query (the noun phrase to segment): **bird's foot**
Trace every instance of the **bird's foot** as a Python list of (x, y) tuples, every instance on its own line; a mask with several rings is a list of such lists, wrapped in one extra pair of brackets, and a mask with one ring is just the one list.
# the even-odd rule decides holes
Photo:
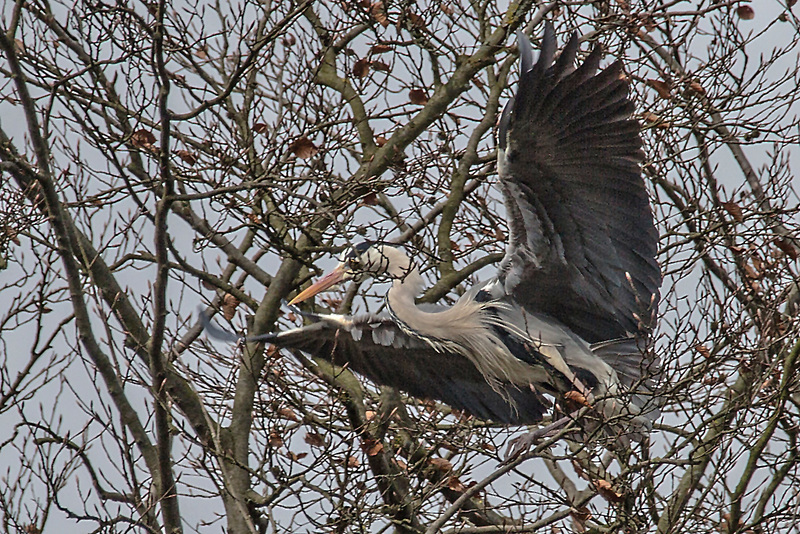
[(559, 419), (550, 424), (513, 439), (509, 443), (503, 464), (509, 463), (515, 460), (520, 456), (530, 450), (533, 446), (537, 445), (540, 440), (556, 436), (561, 430), (566, 425), (573, 419), (568, 416)]

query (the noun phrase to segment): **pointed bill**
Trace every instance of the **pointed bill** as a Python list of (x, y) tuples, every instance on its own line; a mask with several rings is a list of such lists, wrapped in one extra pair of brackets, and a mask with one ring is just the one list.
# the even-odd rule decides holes
[(307, 288), (301, 292), (290, 301), (289, 306), (306, 300), (321, 292), (322, 292), (344, 281), (346, 273), (344, 265), (341, 265), (336, 267), (333, 271), (324, 276)]

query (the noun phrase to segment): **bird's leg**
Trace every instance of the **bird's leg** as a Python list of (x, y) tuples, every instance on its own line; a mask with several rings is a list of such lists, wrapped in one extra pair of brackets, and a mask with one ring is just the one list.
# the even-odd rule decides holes
[[(535, 445), (539, 440), (555, 436), (560, 430), (570, 422), (578, 419), (586, 410), (583, 408), (579, 408), (565, 416), (556, 420), (548, 425), (530, 432), (514, 439), (510, 442), (506, 452), (506, 456), (504, 463), (512, 461)], [(567, 398), (586, 408), (592, 408), (595, 401), (594, 397), (591, 391), (569, 370), (566, 377), (571, 383), (574, 388), (573, 393), (577, 393), (579, 398), (566, 394)]]
[(591, 405), (594, 401), (594, 397), (590, 390), (580, 381), (569, 366), (563, 359), (560, 352), (554, 347), (546, 345), (538, 345), (533, 348), (541, 355), (548, 360), (549, 364), (553, 366), (557, 371), (563, 375), (576, 391), (582, 395), (585, 400), (585, 404)]

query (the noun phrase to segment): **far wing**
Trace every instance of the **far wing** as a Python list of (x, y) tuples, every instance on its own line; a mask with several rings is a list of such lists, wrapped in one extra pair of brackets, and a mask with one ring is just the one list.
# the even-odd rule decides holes
[(519, 35), (523, 70), (515, 98), (506, 106), (500, 124), (499, 174), (507, 209), (510, 238), (499, 275), (507, 293), (531, 312), (543, 312), (561, 321), (590, 343), (646, 333), (652, 325), (662, 276), (655, 258), (658, 238), (639, 166), (643, 158), (638, 123), (630, 118), (634, 106), (628, 99), (628, 87), (618, 61), (598, 73), (601, 50), (596, 47), (577, 70), (574, 66), (579, 41), (575, 34), (554, 64), (555, 38), (551, 25), (547, 25), (539, 61), (533, 66), (531, 46), (526, 37)]
[(437, 352), (424, 342), (405, 334), (387, 317), (364, 316), (343, 318), (351, 324), (337, 324), (321, 315), (321, 322), (276, 334), (267, 340), (278, 346), (300, 350), (356, 372), (378, 384), (396, 387), (418, 398), (439, 400), (457, 409), (468, 412), (479, 418), (507, 424), (532, 424), (540, 421), (548, 404), (546, 399), (534, 391), (507, 384), (503, 395), (492, 389), (483, 376), (471, 362), (458, 354)]

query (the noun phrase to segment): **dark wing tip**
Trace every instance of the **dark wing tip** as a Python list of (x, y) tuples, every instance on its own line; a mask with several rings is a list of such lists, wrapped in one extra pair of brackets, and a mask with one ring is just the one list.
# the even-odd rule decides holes
[(233, 343), (240, 341), (242, 337), (221, 328), (214, 324), (209, 316), (203, 309), (198, 311), (198, 317), (203, 328), (207, 333), (209, 337), (222, 341)]
[[(552, 64), (557, 45), (554, 28), (550, 21), (546, 21), (544, 34), (538, 60), (534, 66), (533, 59), (533, 48), (529, 39), (521, 29), (516, 31), (517, 39), (517, 45), (521, 63), (520, 70), (520, 81), (528, 73), (535, 69), (542, 72)], [(508, 128), (511, 120), (511, 116), (514, 106), (514, 98), (513, 96), (503, 109), (498, 126), (498, 140), (499, 148), (503, 150), (507, 147)], [(578, 42), (577, 33), (575, 32), (570, 42), (574, 41), (572, 55), (573, 61)]]
[(556, 51), (557, 45), (554, 28), (551, 22), (547, 21), (545, 24), (545, 30), (540, 50), (539, 58), (535, 66), (536, 69), (542, 71), (546, 70), (552, 63)]
[(517, 44), (521, 62), (521, 73), (529, 71), (533, 66), (533, 49), (530, 41), (526, 35), (521, 30), (517, 30)]
[(573, 71), (576, 57), (580, 42), (579, 36), (577, 32), (573, 32), (568, 41), (562, 50), (554, 68), (555, 72), (559, 73), (559, 77), (562, 78)]
[(235, 334), (217, 326), (205, 311), (201, 309), (198, 313), (198, 317), (203, 328), (211, 338), (230, 343), (237, 343), (241, 341), (251, 342), (262, 341), (270, 341), (275, 339), (276, 334), (274, 333), (252, 336), (243, 336)]

